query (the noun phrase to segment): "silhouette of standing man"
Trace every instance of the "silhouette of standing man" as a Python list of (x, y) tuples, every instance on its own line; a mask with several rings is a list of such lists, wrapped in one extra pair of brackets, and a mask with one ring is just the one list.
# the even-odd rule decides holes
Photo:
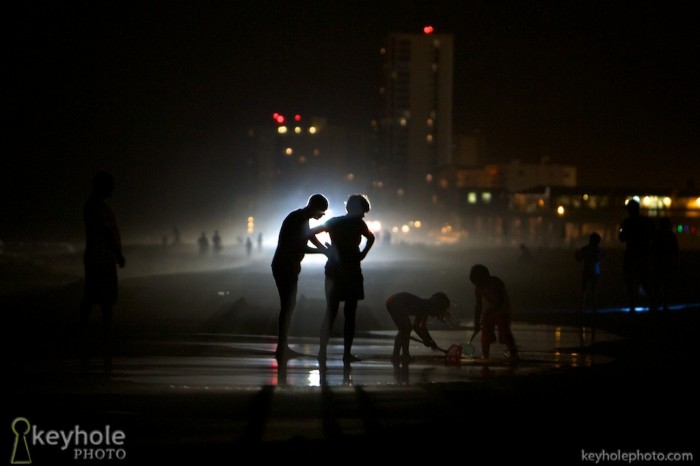
[(84, 260), (85, 279), (84, 294), (81, 306), (80, 316), (83, 344), (82, 362), (86, 366), (89, 356), (88, 340), (87, 335), (90, 314), (93, 306), (98, 305), (101, 309), (103, 321), (103, 328), (101, 344), (105, 370), (109, 373), (112, 364), (111, 331), (114, 304), (116, 304), (118, 291), (117, 265), (123, 268), (125, 264), (125, 259), (122, 253), (121, 238), (114, 214), (105, 201), (111, 196), (114, 189), (114, 177), (104, 170), (94, 174), (91, 194), (84, 206), (85, 243)]
[[(278, 340), (275, 356), (277, 360), (284, 360), (292, 355), (293, 351), (288, 347), (288, 334), (292, 314), (296, 305), (298, 278), (301, 271), (301, 263), (306, 253), (323, 253), (326, 249), (317, 238), (310, 233), (309, 222), (310, 218), (320, 219), (328, 208), (328, 201), (322, 194), (314, 194), (309, 198), (306, 207), (290, 212), (283, 222), (279, 234), (278, 242), (271, 265), (280, 300)], [(307, 244), (310, 240), (317, 248), (312, 248)]]
[(619, 240), (625, 243), (625, 249), (623, 257), (623, 270), (630, 308), (630, 313), (634, 313), (639, 296), (641, 286), (649, 299), (652, 310), (656, 310), (655, 303), (651, 272), (652, 262), (652, 243), (655, 233), (655, 225), (651, 219), (640, 214), (640, 205), (636, 200), (630, 199), (627, 203), (626, 208), (629, 216), (623, 220), (618, 236)]

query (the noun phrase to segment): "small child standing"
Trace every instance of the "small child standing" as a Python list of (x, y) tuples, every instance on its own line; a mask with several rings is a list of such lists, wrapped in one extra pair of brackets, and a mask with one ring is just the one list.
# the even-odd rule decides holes
[[(402, 361), (406, 363), (410, 361), (409, 346), (410, 334), (413, 329), (419, 335), (425, 346), (429, 347), (434, 350), (438, 348), (427, 329), (426, 325), (428, 317), (436, 318), (444, 322), (450, 319), (449, 309), (450, 301), (445, 293), (438, 292), (426, 299), (407, 292), (399, 292), (388, 297), (386, 301), (386, 307), (398, 329), (395, 339), (394, 349), (391, 359), (395, 367)], [(413, 323), (409, 317), (414, 317)]]
[(589, 235), (589, 242), (584, 246), (576, 250), (575, 257), (578, 262), (582, 262), (583, 266), (582, 275), (582, 296), (579, 311), (582, 312), (586, 307), (587, 300), (590, 302), (592, 311), (595, 314), (597, 310), (597, 289), (601, 271), (601, 262), (605, 255), (600, 247), (601, 237), (598, 233), (594, 232)]
[(489, 359), (490, 353), (490, 344), (496, 342), (496, 327), (498, 331), (498, 342), (505, 344), (508, 348), (511, 360), (518, 360), (518, 350), (511, 329), (512, 310), (509, 296), (504, 283), (500, 278), (491, 275), (489, 269), (481, 264), (476, 264), (471, 268), (469, 279), (475, 287), (475, 332), (481, 331), (482, 358)]

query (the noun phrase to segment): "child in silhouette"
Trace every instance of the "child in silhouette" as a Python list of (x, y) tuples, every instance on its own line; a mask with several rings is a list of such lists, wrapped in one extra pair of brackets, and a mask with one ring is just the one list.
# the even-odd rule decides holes
[[(448, 310), (450, 306), (450, 301), (444, 292), (437, 292), (429, 298), (423, 298), (407, 292), (399, 292), (388, 297), (386, 301), (386, 307), (398, 329), (394, 344), (394, 348), (391, 360), (395, 367), (401, 362), (406, 363), (410, 361), (409, 346), (410, 335), (412, 330), (422, 339), (424, 345), (434, 350), (438, 349), (437, 344), (432, 338), (426, 326), (428, 317), (432, 317), (446, 322), (451, 318)], [(413, 316), (413, 322), (410, 321)]]
[(475, 311), (475, 332), (481, 330), (482, 358), (489, 359), (490, 353), (490, 344), (496, 342), (496, 329), (498, 329), (498, 341), (508, 347), (511, 360), (518, 360), (518, 350), (511, 329), (512, 309), (510, 299), (503, 281), (499, 278), (490, 274), (489, 268), (481, 264), (476, 264), (471, 268), (469, 279), (475, 287), (475, 296), (476, 300)]

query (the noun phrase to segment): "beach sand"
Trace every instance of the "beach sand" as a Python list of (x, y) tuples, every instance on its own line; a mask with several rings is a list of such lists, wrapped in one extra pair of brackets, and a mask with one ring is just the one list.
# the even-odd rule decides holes
[[(76, 364), (77, 314), (82, 290), (80, 252), (76, 249), (4, 253), (0, 262), (7, 393), (2, 411), (8, 426), (18, 415), (56, 425), (103, 422), (125, 426), (133, 439), (128, 457), (137, 463), (174, 458), (207, 461), (208, 465), (242, 460), (239, 456), (244, 450), (264, 459), (309, 454), (338, 455), (346, 460), (367, 458), (373, 448), (385, 458), (415, 459), (422, 455), (444, 460), (449, 450), (465, 460), (485, 457), (491, 444), (496, 464), (499, 458), (570, 464), (581, 462), (581, 452), (620, 449), (692, 451), (698, 443), (684, 423), (694, 418), (697, 392), (698, 268), (698, 251), (684, 251), (672, 303), (687, 306), (667, 312), (622, 313), (626, 301), (621, 274), (621, 250), (610, 250), (603, 265), (597, 316), (576, 314), (581, 270), (570, 249), (542, 249), (529, 261), (522, 261), (516, 248), (466, 249), (402, 245), (375, 249), (363, 264), (366, 295), (358, 310), (358, 340), (395, 330), (382, 304), (387, 295), (400, 290), (426, 296), (442, 290), (453, 300), (453, 322), (467, 334), (473, 315), (473, 290), (466, 277), (473, 263), (483, 263), (505, 281), (515, 306), (515, 324), (591, 328), (620, 338), (605, 338), (572, 350), (578, 353), (605, 356), (610, 362), (507, 375), (480, 372), (454, 381), (432, 380), (425, 368), (407, 384), (385, 383), (313, 385), (285, 390), (271, 382), (225, 390), (194, 390), (189, 393), (152, 385), (148, 389), (104, 376), (97, 369), (83, 375)], [(202, 346), (159, 344), (197, 335), (199, 339), (266, 342), (273, 349), (279, 303), (269, 268), (271, 251), (256, 252), (249, 257), (235, 250), (216, 257), (201, 257), (186, 248), (178, 250), (135, 245), (126, 249), (127, 266), (120, 271), (120, 293), (114, 322), (115, 357), (124, 361), (142, 361), (147, 357), (208, 357)], [(299, 300), (290, 332), (293, 341), (314, 341), (324, 312), (322, 260), (305, 260), (299, 286)], [(304, 435), (310, 424), (319, 424), (320, 438)], [(300, 432), (298, 436), (271, 436), (275, 430)], [(338, 338), (343, 319), (339, 317), (333, 336)], [(97, 332), (100, 312), (96, 309), (92, 317)], [(388, 360), (374, 363), (388, 372)], [(445, 328), (430, 324), (437, 335)], [(270, 356), (249, 356), (248, 361)], [(298, 373), (306, 365), (292, 367)]]

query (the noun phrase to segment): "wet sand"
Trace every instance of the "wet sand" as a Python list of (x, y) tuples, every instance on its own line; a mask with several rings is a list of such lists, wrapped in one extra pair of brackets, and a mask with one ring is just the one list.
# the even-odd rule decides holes
[[(367, 297), (359, 309), (357, 351), (367, 357), (347, 370), (340, 361), (332, 362), (324, 375), (313, 358), (292, 360), (284, 370), (271, 358), (276, 330), (277, 297), (269, 272), (269, 256), (228, 255), (205, 259), (186, 254), (174, 258), (148, 248), (133, 249), (122, 275), (115, 329), (115, 368), (110, 377), (103, 374), (97, 358), (86, 372), (78, 365), (75, 350), (77, 308), (82, 287), (74, 253), (29, 264), (18, 259), (3, 262), (3, 274), (21, 265), (27, 274), (13, 273), (16, 290), (2, 295), (7, 393), (3, 409), (6, 426), (20, 415), (45, 428), (111, 425), (128, 433), (128, 457), (135, 465), (175, 458), (210, 464), (241, 462), (243, 451), (259, 458), (343, 462), (369, 461), (370, 454), (382, 459), (447, 461), (453, 454), (467, 462), (491, 456), (495, 462), (519, 460), (536, 463), (579, 464), (583, 450), (691, 451), (696, 448), (695, 434), (682, 424), (693, 416), (698, 387), (696, 379), (698, 306), (664, 313), (630, 315), (615, 309), (624, 304), (615, 253), (608, 257), (601, 286), (601, 312), (595, 317), (572, 312), (578, 297), (578, 267), (569, 250), (543, 251), (534, 263), (522, 264), (514, 250), (443, 251), (430, 248), (391, 249), (364, 263)], [(484, 262), (506, 281), (518, 311), (515, 326), (530, 362), (513, 367), (506, 364), (446, 366), (443, 358), (416, 346), (417, 361), (404, 374), (395, 372), (387, 359), (393, 328), (382, 306), (384, 296), (403, 289), (425, 295), (441, 289), (452, 297), (455, 330), (430, 324), (442, 347), (462, 339), (471, 324), (472, 291), (465, 279), (471, 263)], [(291, 334), (295, 348), (313, 354), (323, 309), (321, 263), (305, 262)], [(697, 304), (697, 254), (685, 254), (677, 302)], [(566, 337), (540, 351), (538, 333), (525, 333), (544, 326), (548, 339), (557, 327)], [(32, 450), (34, 460), (64, 458), (45, 447)], [(553, 348), (568, 358), (576, 353), (577, 363), (553, 363)], [(568, 337), (570, 329), (586, 330), (583, 347)], [(336, 343), (343, 320), (339, 318), (334, 336)], [(99, 324), (97, 309), (92, 319)], [(598, 332), (591, 342), (591, 329)]]

